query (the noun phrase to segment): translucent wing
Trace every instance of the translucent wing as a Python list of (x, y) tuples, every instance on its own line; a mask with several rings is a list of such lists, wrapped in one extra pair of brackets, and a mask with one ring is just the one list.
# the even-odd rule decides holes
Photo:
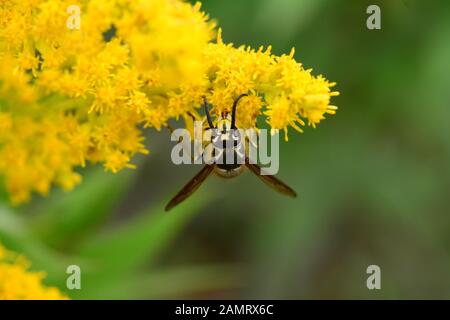
[(205, 165), (184, 187), (175, 195), (165, 207), (165, 211), (168, 211), (183, 201), (196, 191), (202, 183), (210, 174), (213, 171), (214, 167), (213, 165)]
[(246, 164), (247, 168), (248, 168), (258, 177), (266, 184), (277, 191), (285, 195), (292, 197), (297, 197), (297, 195), (295, 191), (284, 183), (272, 175), (262, 175), (261, 172), (262, 169), (258, 165), (249, 163), (248, 159), (247, 158)]

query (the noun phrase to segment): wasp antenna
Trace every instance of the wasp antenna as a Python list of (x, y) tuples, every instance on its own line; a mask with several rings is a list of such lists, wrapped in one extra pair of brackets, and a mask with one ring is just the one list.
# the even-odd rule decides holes
[(245, 93), (240, 95), (234, 100), (232, 108), (232, 114), (231, 127), (232, 129), (236, 129), (235, 125), (236, 111), (237, 105), (240, 99), (245, 96), (247, 96), (249, 95)]
[(214, 127), (212, 121), (211, 116), (209, 112), (209, 105), (206, 97), (205, 96), (203, 97), (204, 101), (204, 106), (207, 119), (210, 129), (213, 129)]

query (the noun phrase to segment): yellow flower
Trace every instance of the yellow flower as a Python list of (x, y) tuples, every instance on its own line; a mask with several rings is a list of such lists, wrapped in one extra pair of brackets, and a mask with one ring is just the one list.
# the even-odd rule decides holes
[(206, 94), (215, 108), (216, 114), (220, 114), (224, 111), (230, 111), (234, 98), (243, 93), (251, 93), (249, 100), (253, 95), (260, 98), (259, 110), (255, 103), (245, 102), (239, 104), (245, 106), (238, 110), (238, 120), (241, 113), (248, 113), (244, 126), (248, 126), (255, 122), (257, 116), (262, 112), (266, 117), (267, 122), (273, 130), (285, 130), (287, 141), (287, 130), (289, 126), (302, 133), (301, 126), (305, 125), (305, 119), (313, 127), (323, 119), (325, 114), (334, 114), (336, 107), (329, 105), (330, 97), (339, 94), (330, 90), (336, 84), (330, 83), (321, 76), (315, 77), (311, 74), (311, 70), (305, 70), (293, 57), (295, 52), (293, 48), (289, 55), (275, 56), (270, 53), (271, 48), (254, 50), (243, 46), (235, 48), (230, 44), (223, 44), (220, 29), (216, 43), (210, 43), (205, 52), (205, 59), (208, 63), (209, 90)]
[[(200, 3), (193, 5), (180, 0), (12, 0), (0, 3), (0, 130), (0, 172), (13, 203), (28, 201), (34, 191), (45, 196), (55, 183), (68, 191), (81, 181), (81, 176), (75, 171), (77, 167), (99, 162), (108, 170), (116, 172), (124, 168), (135, 168), (131, 161), (136, 153), (148, 154), (143, 142), (143, 128), (150, 127), (161, 130), (171, 118), (184, 118), (187, 127), (192, 128), (192, 115), (200, 118), (198, 111), (205, 95), (213, 106), (213, 114), (217, 116), (230, 109), (235, 98), (244, 93), (249, 94), (239, 102), (237, 113), (237, 125), (242, 128), (253, 128), (258, 117), (264, 118), (272, 130), (284, 130), (286, 139), (289, 126), (300, 132), (305, 123), (314, 127), (329, 114), (335, 114), (336, 108), (330, 104), (330, 98), (338, 94), (330, 89), (335, 85), (321, 76), (316, 77), (294, 59), (294, 49), (288, 55), (276, 56), (271, 53), (271, 47), (254, 49), (244, 46), (237, 48), (223, 41), (221, 32), (201, 9)], [(80, 9), (80, 30), (72, 30), (66, 27), (68, 5), (78, 5)]]
[(144, 113), (148, 110), (148, 107), (150, 103), (150, 101), (147, 96), (147, 95), (142, 92), (138, 91), (134, 91), (129, 98), (127, 104), (131, 109), (135, 110), (135, 112), (139, 114)]
[(0, 243), (0, 300), (54, 300), (69, 299), (55, 287), (48, 287), (43, 284), (43, 280), (45, 277), (45, 273), (41, 272), (29, 271), (30, 264), (26, 258), (13, 252), (6, 250)]

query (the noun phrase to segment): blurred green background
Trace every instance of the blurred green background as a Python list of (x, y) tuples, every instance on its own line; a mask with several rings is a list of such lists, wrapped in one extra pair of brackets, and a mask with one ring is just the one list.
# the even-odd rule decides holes
[[(331, 298), (361, 299), (370, 298), (450, 298), (450, 12), (450, 2), (401, 0), (378, 1), (298, 0), (204, 1), (203, 7), (224, 29), (224, 41), (255, 46), (273, 44), (275, 54), (287, 53), (292, 46), (296, 47), (296, 58), (309, 68), (337, 83), (341, 96), (332, 99), (340, 110), (314, 129), (308, 127), (302, 135), (291, 134), (289, 142), (281, 144), (279, 177), (298, 191), (299, 197), (294, 200), (276, 194), (249, 173), (228, 181), (213, 176), (187, 201), (168, 214), (162, 211), (166, 202), (199, 170), (199, 166), (176, 166), (171, 163), (169, 133), (150, 131), (146, 142), (151, 151), (151, 156), (136, 158), (139, 169), (110, 174), (97, 167), (83, 170), (84, 182), (71, 193), (54, 190), (49, 198), (36, 197), (27, 205), (12, 209), (4, 199), (0, 208), (0, 241), (10, 248), (25, 254), (32, 260), (34, 269), (48, 271), (47, 284), (60, 286), (71, 298), (238, 298), (302, 299)], [(82, 290), (65, 290), (66, 267), (70, 264), (80, 265), (82, 272)], [(382, 30), (366, 29), (366, 9), (371, 3), (381, 6)], [(366, 268), (373, 263), (381, 267), (381, 290), (368, 291)]]

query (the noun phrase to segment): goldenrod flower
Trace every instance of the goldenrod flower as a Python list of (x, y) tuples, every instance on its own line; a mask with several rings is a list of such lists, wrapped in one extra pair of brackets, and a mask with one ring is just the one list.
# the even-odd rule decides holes
[(6, 250), (0, 243), (0, 300), (53, 300), (68, 299), (65, 295), (60, 292), (57, 288), (45, 286), (42, 281), (46, 274), (42, 272), (34, 272), (29, 270), (30, 264), (24, 257), (13, 252)]
[[(233, 100), (242, 93), (250, 94), (240, 102), (236, 125), (243, 128), (254, 128), (257, 116), (266, 117), (267, 124), (274, 130), (285, 130), (287, 140), (288, 126), (300, 131), (305, 122), (314, 127), (328, 114), (334, 114), (336, 107), (330, 105), (330, 98), (338, 93), (331, 90), (334, 84), (321, 77), (314, 76), (294, 59), (294, 50), (288, 55), (278, 56), (271, 54), (271, 47), (255, 50), (244, 46), (237, 48), (222, 41), (221, 33), (200, 9), (200, 4), (192, 5), (179, 0), (0, 0), (0, 171), (14, 204), (27, 201), (33, 191), (45, 195), (54, 183), (68, 190), (81, 181), (81, 176), (74, 170), (87, 162), (103, 164), (106, 169), (116, 172), (124, 168), (133, 168), (131, 161), (136, 153), (149, 153), (143, 144), (142, 128), (151, 127), (161, 130), (171, 118), (193, 121), (187, 114), (196, 114), (205, 95), (212, 104), (216, 115), (230, 110)], [(66, 27), (68, 5), (78, 5), (80, 9), (81, 29), (73, 30)]]

